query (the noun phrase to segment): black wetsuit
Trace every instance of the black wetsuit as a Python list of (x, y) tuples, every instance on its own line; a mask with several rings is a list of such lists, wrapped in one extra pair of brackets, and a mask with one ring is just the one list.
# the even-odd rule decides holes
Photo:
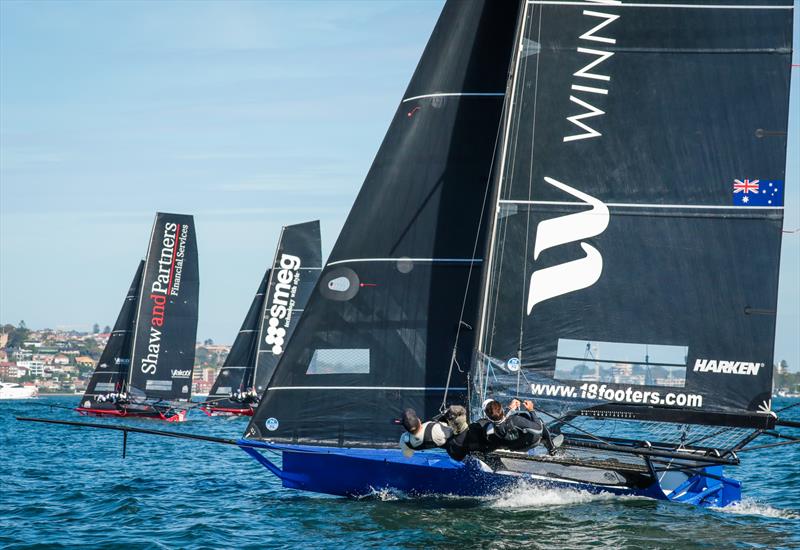
[(493, 436), (501, 441), (501, 447), (511, 450), (521, 450), (530, 448), (542, 441), (549, 450), (553, 448), (550, 435), (544, 424), (533, 411), (522, 411), (509, 414), (502, 421), (492, 422), (487, 427), (488, 438)]
[(463, 461), (473, 451), (488, 452), (497, 448), (503, 443), (500, 439), (494, 436), (487, 436), (486, 427), (491, 422), (486, 419), (481, 419), (471, 423), (465, 431), (451, 437), (447, 442), (444, 447), (450, 457), (458, 461)]

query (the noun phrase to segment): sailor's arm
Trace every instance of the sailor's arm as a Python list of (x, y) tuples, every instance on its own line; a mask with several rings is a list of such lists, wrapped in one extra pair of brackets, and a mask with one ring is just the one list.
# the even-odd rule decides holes
[(399, 447), (403, 453), (404, 457), (409, 458), (414, 454), (414, 450), (410, 444), (410, 434), (406, 432), (401, 435), (399, 442)]

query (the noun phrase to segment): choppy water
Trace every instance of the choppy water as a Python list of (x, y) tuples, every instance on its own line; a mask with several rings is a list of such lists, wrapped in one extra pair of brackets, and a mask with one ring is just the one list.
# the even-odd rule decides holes
[[(0, 547), (13, 548), (123, 548), (130, 550), (139, 548), (402, 547), (581, 548), (800, 548), (800, 445), (746, 453), (735, 476), (744, 482), (744, 502), (729, 509), (710, 510), (643, 499), (595, 496), (579, 492), (521, 487), (490, 498), (435, 498), (413, 499), (387, 493), (359, 501), (284, 490), (270, 474), (235, 447), (130, 434), (127, 459), (121, 459), (122, 434), (105, 431), (30, 424), (14, 421), (15, 414), (76, 420), (75, 412), (20, 402), (0, 402)], [(200, 415), (180, 425), (128, 420), (131, 424), (235, 438), (244, 430), (245, 419), (207, 418)], [(52, 397), (38, 401), (73, 406), (78, 398)], [(800, 420), (800, 407), (794, 408), (791, 417)], [(779, 400), (775, 408), (788, 404)]]

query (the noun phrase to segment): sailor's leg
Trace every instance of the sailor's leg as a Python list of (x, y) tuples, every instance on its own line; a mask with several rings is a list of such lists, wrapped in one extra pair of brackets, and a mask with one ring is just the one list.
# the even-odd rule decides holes
[(542, 436), (542, 441), (545, 446), (551, 454), (556, 451), (555, 450), (563, 444), (564, 436), (560, 434), (554, 436), (543, 423)]

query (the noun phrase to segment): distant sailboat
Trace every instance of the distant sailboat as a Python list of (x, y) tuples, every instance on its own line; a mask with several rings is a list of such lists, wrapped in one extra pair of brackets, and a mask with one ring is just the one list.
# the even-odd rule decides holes
[(158, 213), (155, 218), (146, 260), (140, 262), (108, 341), (77, 410), (81, 414), (93, 416), (121, 416), (150, 417), (173, 421), (182, 421), (190, 399), (198, 313), (199, 279), (195, 228), (192, 216), (186, 215)]
[(275, 256), (271, 265), (263, 277), (240, 330), (203, 407), (208, 413), (216, 415), (252, 415), (297, 324), (321, 270), (321, 242), (319, 220), (305, 223), (287, 226), (282, 229)]
[[(519, 481), (719, 507), (740, 499), (740, 483), (723, 475), (722, 467), (737, 465), (745, 446), (782, 423), (771, 409), (771, 384), (788, 115), (792, 13), (790, 0), (777, 0), (765, 5), (658, 4), (529, 0), (520, 3), (448, 1), (304, 314), (240, 445), (288, 487), (341, 495), (361, 495), (389, 487), (411, 493), (483, 494)], [(390, 422), (407, 406), (429, 419), (451, 402), (468, 402), (473, 421), (480, 417), (484, 398), (535, 400), (543, 417), (567, 436), (561, 455), (498, 451), (455, 462), (438, 450), (405, 457), (396, 447), (400, 431)], [(282, 451), (281, 467), (257, 450)]]

